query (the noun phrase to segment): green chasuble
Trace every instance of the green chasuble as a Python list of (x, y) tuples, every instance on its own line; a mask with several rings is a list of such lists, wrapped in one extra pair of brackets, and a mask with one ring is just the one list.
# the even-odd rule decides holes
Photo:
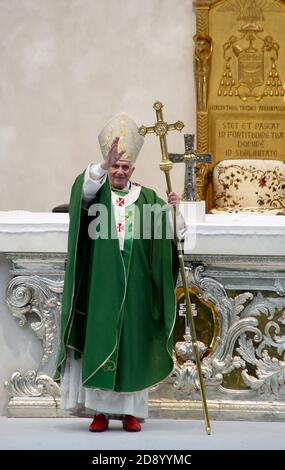
[[(111, 198), (111, 192), (108, 179), (97, 194), (94, 203), (103, 204), (107, 210), (109, 236), (92, 240), (88, 235), (88, 230), (97, 219), (88, 215), (88, 211), (82, 207), (82, 189), (84, 178), (84, 172), (76, 180), (72, 189), (70, 204), (70, 223), (68, 245), (68, 255), (62, 303), (61, 336), (61, 346), (58, 364), (63, 365), (68, 347), (82, 354), (82, 386), (124, 392), (132, 392), (142, 390), (161, 381), (169, 375), (173, 369), (172, 350), (172, 335), (175, 319), (175, 297), (174, 288), (177, 272), (177, 256), (171, 240), (166, 236), (169, 218), (168, 211), (162, 211), (161, 225), (163, 235), (159, 238), (154, 237), (154, 229), (147, 239), (143, 238), (144, 204), (158, 204), (162, 207), (166, 204), (150, 189), (142, 187), (136, 203), (135, 233), (140, 234), (132, 239), (127, 262), (125, 264), (119, 247)], [(153, 222), (157, 215), (152, 213)]]

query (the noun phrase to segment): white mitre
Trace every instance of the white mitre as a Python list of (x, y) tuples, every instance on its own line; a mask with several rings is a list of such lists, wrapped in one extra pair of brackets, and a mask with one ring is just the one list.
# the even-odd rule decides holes
[(98, 136), (99, 142), (104, 159), (105, 159), (112, 143), (115, 137), (119, 137), (120, 139), (118, 145), (118, 151), (126, 150), (125, 154), (120, 159), (134, 163), (138, 155), (144, 142), (144, 138), (138, 133), (138, 127), (134, 120), (129, 117), (127, 113), (121, 112), (110, 120), (102, 130)]

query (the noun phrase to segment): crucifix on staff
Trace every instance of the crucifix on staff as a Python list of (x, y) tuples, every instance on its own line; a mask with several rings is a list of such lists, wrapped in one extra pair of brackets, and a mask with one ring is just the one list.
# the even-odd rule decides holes
[[(177, 246), (180, 272), (182, 280), (184, 293), (185, 296), (187, 320), (190, 326), (197, 369), (199, 377), (200, 387), (200, 391), (203, 407), (206, 433), (211, 434), (211, 428), (209, 418), (202, 371), (195, 327), (192, 311), (190, 298), (185, 271), (184, 258), (181, 242), (176, 233), (175, 220), (176, 222), (176, 206), (173, 207), (174, 231), (174, 239)], [(163, 104), (157, 100), (152, 107), (155, 109), (157, 121), (153, 126), (147, 127), (143, 125), (139, 128), (139, 134), (143, 136), (149, 133), (154, 133), (159, 137), (161, 150), (162, 159), (160, 163), (160, 168), (165, 174), (168, 192), (172, 192), (172, 187), (170, 174), (173, 164), (169, 157), (166, 135), (169, 131), (176, 130), (182, 131), (184, 124), (180, 120), (173, 124), (169, 124), (164, 120), (162, 110)]]

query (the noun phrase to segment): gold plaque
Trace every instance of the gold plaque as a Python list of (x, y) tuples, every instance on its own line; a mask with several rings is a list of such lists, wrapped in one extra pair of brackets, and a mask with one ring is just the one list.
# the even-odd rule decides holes
[[(213, 166), (221, 160), (232, 159), (270, 159), (285, 160), (285, 110), (284, 93), (285, 71), (285, 0), (226, 0), (222, 1), (198, 0), (195, 4), (197, 20), (197, 32), (194, 37), (195, 45), (194, 51), (197, 98), (197, 150), (213, 152)], [(203, 38), (209, 52), (199, 52)], [(200, 45), (197, 53), (197, 38), (200, 38)], [(208, 202), (211, 207), (211, 195), (208, 194)]]

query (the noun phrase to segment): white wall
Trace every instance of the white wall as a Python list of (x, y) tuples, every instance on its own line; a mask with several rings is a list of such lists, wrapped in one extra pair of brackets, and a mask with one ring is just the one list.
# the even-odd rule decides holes
[[(50, 211), (54, 206), (68, 201), (70, 188), (75, 176), (85, 168), (89, 162), (102, 159), (96, 136), (111, 116), (121, 111), (126, 111), (140, 124), (151, 125), (156, 118), (152, 108), (153, 102), (158, 99), (165, 103), (165, 118), (169, 123), (180, 119), (186, 123), (185, 132), (195, 132), (195, 99), (192, 51), (195, 17), (191, 0), (82, 0), (0, 0), (0, 210), (13, 210)], [(157, 190), (160, 195), (164, 194), (165, 183), (163, 174), (159, 171), (160, 151), (158, 139), (153, 136), (147, 136), (136, 170), (136, 180)], [(182, 193), (184, 169), (182, 164), (173, 170), (173, 185), (176, 192)], [(169, 135), (169, 151), (183, 151), (183, 137), (179, 135)]]

